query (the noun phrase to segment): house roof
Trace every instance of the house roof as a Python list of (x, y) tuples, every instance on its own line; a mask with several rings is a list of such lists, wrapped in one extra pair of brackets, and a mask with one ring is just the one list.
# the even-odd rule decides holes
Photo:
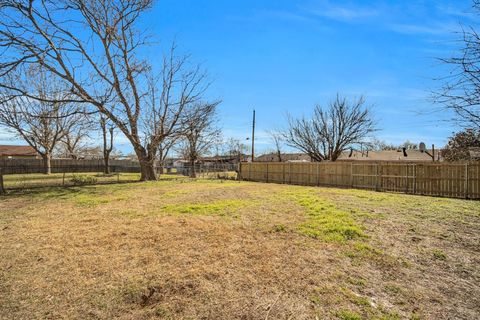
[(239, 159), (243, 160), (247, 158), (247, 157), (248, 156), (243, 154), (239, 156), (237, 155), (229, 155), (219, 156), (219, 155), (208, 157), (203, 157), (199, 160), (202, 161), (209, 162), (228, 161), (234, 161)]
[[(287, 153), (283, 154), (282, 152), (281, 157), (283, 162), (290, 162), (307, 161), (311, 161), (311, 157), (306, 154), (300, 153)], [(255, 158), (256, 163), (257, 162), (276, 162), (278, 161), (278, 157), (277, 153), (269, 153), (267, 154), (261, 155)]]
[[(402, 149), (398, 150), (367, 151), (353, 151), (350, 157), (350, 151), (343, 152), (338, 160), (361, 161), (432, 161), (431, 156), (426, 153), (419, 150), (409, 149), (406, 150), (406, 157), (404, 154)], [(435, 150), (435, 161), (439, 160), (439, 155), (442, 160), (441, 154), (441, 150)], [(432, 154), (432, 150), (426, 150), (431, 154)]]
[(29, 146), (6, 145), (5, 145), (0, 145), (0, 156), (37, 156), (37, 153), (33, 147)]

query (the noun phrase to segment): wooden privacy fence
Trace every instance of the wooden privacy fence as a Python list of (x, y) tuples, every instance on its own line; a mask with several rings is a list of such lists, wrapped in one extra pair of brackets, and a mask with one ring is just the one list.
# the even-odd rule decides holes
[(402, 192), (412, 194), (474, 199), (480, 199), (480, 162), (462, 163), (438, 163), (412, 162), (404, 163), (382, 162), (329, 162), (307, 163), (240, 163), (240, 179), (250, 181), (279, 183), (312, 186), (332, 186), (387, 191)]

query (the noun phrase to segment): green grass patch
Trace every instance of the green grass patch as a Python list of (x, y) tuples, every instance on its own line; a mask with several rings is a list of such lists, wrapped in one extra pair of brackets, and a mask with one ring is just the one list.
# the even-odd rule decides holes
[(358, 314), (355, 312), (344, 310), (339, 312), (338, 313), (338, 318), (342, 320), (362, 320), (362, 317)]
[(220, 200), (207, 203), (174, 204), (165, 206), (161, 209), (166, 213), (171, 214), (203, 215), (224, 216), (230, 216), (235, 213), (238, 209), (248, 205), (247, 201), (235, 199), (228, 199), (224, 200)]
[(352, 258), (371, 258), (378, 255), (382, 254), (382, 251), (371, 246), (365, 243), (359, 242), (355, 242), (345, 253), (346, 256)]
[(433, 256), (436, 260), (440, 260), (443, 261), (447, 260), (447, 256), (446, 255), (442, 250), (436, 249), (434, 250), (433, 251)]
[(310, 189), (304, 191), (290, 192), (287, 194), (294, 199), (297, 203), (306, 209), (307, 218), (306, 221), (298, 226), (298, 231), (302, 234), (329, 242), (345, 243), (350, 240), (358, 239), (366, 236), (361, 225), (356, 222), (353, 217), (356, 211), (338, 209), (333, 203), (314, 194)]

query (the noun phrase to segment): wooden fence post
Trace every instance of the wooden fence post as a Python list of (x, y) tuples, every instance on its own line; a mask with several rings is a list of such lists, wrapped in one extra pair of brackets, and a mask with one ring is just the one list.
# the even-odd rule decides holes
[(317, 170), (316, 169), (317, 181), (317, 186), (320, 186), (320, 162), (317, 162), (316, 168)]
[(413, 194), (416, 194), (417, 190), (416, 191), (417, 187), (416, 185), (417, 183), (417, 165), (415, 164), (413, 164)]
[(268, 161), (266, 164), (266, 183), (270, 182), (269, 181), (269, 174), (268, 165)]
[(292, 184), (292, 177), (291, 170), (292, 164), (290, 161), (289, 166), (289, 184)]
[(286, 163), (282, 163), (283, 178), (282, 180), (283, 184), (286, 184), (286, 177), (285, 173)]
[(350, 175), (351, 173), (350, 180), (350, 186), (353, 187), (354, 183), (354, 179), (353, 168), (354, 164), (353, 166), (353, 162), (351, 162)]
[(409, 189), (409, 166), (410, 165), (406, 164), (405, 169), (406, 169), (405, 178), (406, 188), (405, 186), (406, 190), (405, 193), (409, 194), (408, 193)]
[(465, 187), (464, 185), (465, 193), (465, 198), (468, 199), (469, 197), (469, 166), (468, 161), (465, 165)]
[(379, 163), (376, 163), (376, 191), (379, 191), (380, 189), (380, 176)]
[(3, 176), (3, 170), (4, 169), (0, 168), (0, 195), (6, 194), (5, 193), (4, 183)]

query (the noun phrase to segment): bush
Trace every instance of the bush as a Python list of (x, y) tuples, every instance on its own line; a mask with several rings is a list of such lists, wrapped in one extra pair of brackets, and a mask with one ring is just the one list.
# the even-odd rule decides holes
[(74, 175), (72, 179), (71, 180), (74, 184), (75, 185), (89, 185), (94, 184), (98, 181), (97, 180), (94, 176), (84, 175)]

